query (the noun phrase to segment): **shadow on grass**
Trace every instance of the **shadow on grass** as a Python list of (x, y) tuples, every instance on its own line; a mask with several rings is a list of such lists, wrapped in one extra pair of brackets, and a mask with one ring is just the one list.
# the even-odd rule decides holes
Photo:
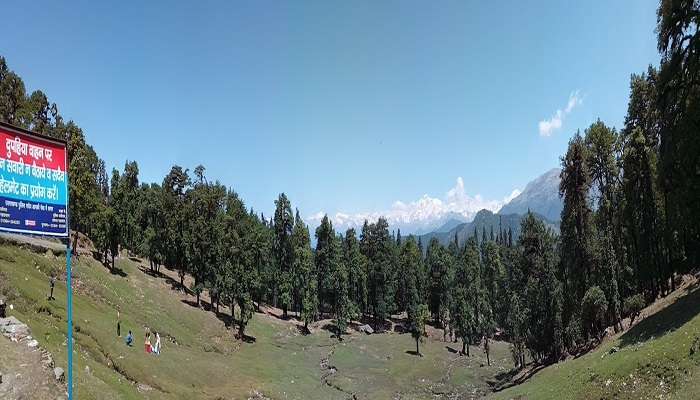
[(461, 351), (449, 346), (445, 346), (445, 347), (448, 351), (449, 352), (455, 354), (460, 354), (461, 352)]
[(139, 266), (138, 269), (142, 272), (152, 277), (163, 279), (170, 285), (172, 290), (184, 290), (185, 293), (189, 295), (195, 295), (190, 289), (181, 286), (179, 282), (173, 279), (169, 276), (159, 271), (155, 271), (145, 267), (146, 266)]
[(222, 311), (213, 310), (217, 318), (218, 319), (224, 323), (225, 327), (232, 327), (234, 322), (235, 322), (233, 317), (230, 315), (232, 314)]
[(236, 337), (246, 343), (255, 343), (257, 339), (255, 337), (244, 334), (242, 338), (241, 339), (237, 333), (236, 336)]
[(326, 323), (321, 326), (321, 329), (327, 331), (331, 333), (335, 333), (337, 332), (337, 328), (335, 324), (333, 323)]
[(109, 269), (109, 270), (112, 275), (117, 275), (121, 277), (126, 277), (129, 275), (120, 268), (116, 267), (112, 268)]
[(311, 332), (308, 328), (303, 325), (296, 324), (295, 326), (297, 330), (300, 334), (305, 335), (305, 336), (311, 334)]
[(520, 370), (517, 369), (513, 369), (507, 372), (503, 372), (496, 375), (495, 377), (498, 381), (486, 381), (495, 393), (511, 387), (521, 384), (525, 382), (541, 370), (550, 365), (550, 364), (544, 364), (532, 364)]
[(116, 267), (112, 268), (111, 262), (105, 260), (100, 252), (92, 251), (92, 255), (93, 259), (99, 262), (103, 266), (109, 270), (112, 275), (117, 275), (121, 277), (126, 277), (129, 275), (120, 268)]
[(417, 352), (414, 350), (408, 350), (404, 353), (411, 355), (420, 357), (424, 357), (423, 356), (421, 353)]
[(663, 309), (644, 319), (638, 323), (621, 336), (621, 347), (625, 347), (639, 342), (643, 342), (648, 340), (676, 330), (700, 313), (700, 289), (697, 282), (695, 284), (685, 289), (687, 294), (681, 297), (674, 302)]

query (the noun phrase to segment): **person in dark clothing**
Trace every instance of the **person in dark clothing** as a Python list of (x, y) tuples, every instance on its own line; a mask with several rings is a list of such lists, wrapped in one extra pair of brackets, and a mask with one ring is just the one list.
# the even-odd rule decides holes
[(117, 336), (120, 337), (121, 337), (120, 328), (120, 312), (121, 311), (117, 310), (117, 328), (116, 326), (117, 332)]
[(55, 298), (53, 296), (54, 289), (56, 280), (56, 278), (55, 274), (52, 274), (50, 278), (50, 294), (48, 298), (48, 300), (55, 300)]
[(133, 344), (133, 336), (131, 330), (129, 330), (128, 334), (125, 340), (127, 346), (131, 347)]

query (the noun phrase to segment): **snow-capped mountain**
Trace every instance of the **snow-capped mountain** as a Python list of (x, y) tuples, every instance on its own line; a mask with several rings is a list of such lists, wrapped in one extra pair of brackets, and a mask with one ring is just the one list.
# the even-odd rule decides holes
[(550, 221), (559, 221), (563, 206), (563, 202), (559, 195), (559, 187), (561, 170), (557, 167), (548, 171), (534, 180), (528, 183), (523, 191), (500, 209), (497, 213), (502, 215), (515, 214), (524, 214), (529, 210), (543, 216)]

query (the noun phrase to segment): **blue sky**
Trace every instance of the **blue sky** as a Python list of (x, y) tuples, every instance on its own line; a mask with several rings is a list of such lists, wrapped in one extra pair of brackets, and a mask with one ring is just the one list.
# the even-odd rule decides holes
[[(629, 75), (658, 62), (654, 33), (656, 1), (636, 0), (575, 2), (492, 2), (472, 1), (416, 2), (403, 1), (231, 2), (105, 2), (5, 1), (0, 29), (0, 52), (31, 90), (40, 88), (59, 105), (62, 115), (77, 122), (108, 166), (122, 168), (126, 158), (138, 160), (142, 180), (160, 182), (173, 163), (191, 168), (204, 163), (209, 176), (235, 188), (250, 205), (269, 214), (278, 193), (284, 191), (306, 216), (319, 212), (367, 213), (388, 211), (398, 199), (405, 205), (423, 198), (448, 200), (448, 190), (460, 190), (456, 179), (461, 176), (464, 195), (477, 202), (499, 201), (557, 164), (571, 134), (599, 118), (619, 128), (626, 112)], [(541, 127), (540, 121), (553, 122), (554, 128)], [(558, 109), (561, 126), (556, 130)]]

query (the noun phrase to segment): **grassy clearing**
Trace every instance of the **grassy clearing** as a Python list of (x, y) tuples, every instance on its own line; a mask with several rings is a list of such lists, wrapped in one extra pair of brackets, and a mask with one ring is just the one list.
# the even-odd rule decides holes
[[(494, 395), (494, 399), (694, 399), (700, 398), (700, 288), (697, 283), (675, 293), (664, 301), (668, 305), (642, 321), (615, 339), (604, 344), (594, 351), (582, 357), (545, 368), (525, 383)], [(611, 353), (613, 347), (620, 351)]]
[[(82, 256), (74, 265), (76, 295), (74, 299), (75, 327), (75, 394), (82, 399), (154, 399), (169, 398), (236, 399), (247, 398), (255, 391), (275, 399), (347, 399), (354, 395), (360, 399), (403, 398), (407, 399), (432, 398), (438, 393), (458, 398), (480, 397), (488, 391), (486, 380), (509, 368), (511, 364), (506, 343), (492, 344), (492, 366), (487, 368), (482, 351), (472, 347), (473, 357), (459, 357), (448, 348), (459, 349), (458, 345), (428, 339), (421, 347), (424, 357), (420, 358), (408, 353), (416, 345), (410, 335), (393, 333), (377, 335), (352, 334), (339, 344), (325, 329), (304, 337), (293, 324), (264, 314), (256, 314), (246, 332), (256, 338), (256, 343), (244, 343), (234, 340), (231, 331), (225, 327), (226, 316), (200, 310), (187, 304), (194, 299), (175, 290), (166, 279), (145, 274), (139, 260), (119, 259), (115, 275), (87, 256)], [(47, 301), (49, 274), (53, 271), (63, 271), (66, 259), (50, 254), (39, 254), (11, 245), (0, 245), (0, 289), (15, 307), (13, 314), (28, 324), (41, 345), (52, 352), (58, 366), (66, 366), (65, 311), (65, 284), (60, 281), (56, 284), (55, 301)], [(161, 333), (164, 345), (161, 357), (145, 355), (143, 349), (145, 327)], [(122, 336), (131, 328), (137, 341), (133, 348), (126, 347), (122, 338), (116, 337), (116, 308), (121, 308)]]

